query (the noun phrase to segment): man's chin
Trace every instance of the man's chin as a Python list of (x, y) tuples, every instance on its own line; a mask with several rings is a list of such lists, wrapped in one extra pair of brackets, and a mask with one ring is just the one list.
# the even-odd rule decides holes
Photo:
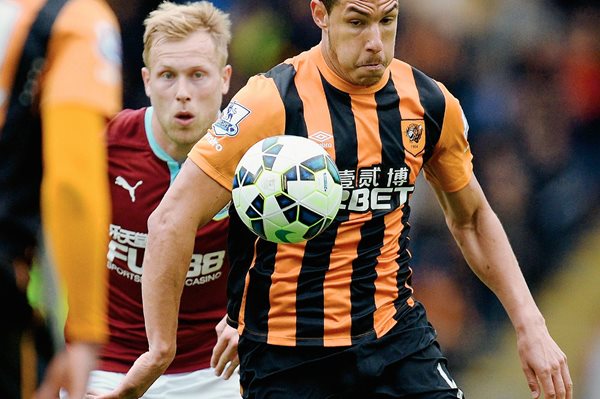
[(381, 79), (383, 75), (383, 73), (378, 73), (376, 74), (362, 75), (358, 77), (357, 78), (354, 83), (355, 85), (367, 87), (370, 86), (377, 84)]
[(179, 130), (181, 141), (190, 144), (194, 144), (198, 141), (204, 136), (206, 132), (206, 128), (201, 128), (197, 125), (193, 125), (185, 129)]

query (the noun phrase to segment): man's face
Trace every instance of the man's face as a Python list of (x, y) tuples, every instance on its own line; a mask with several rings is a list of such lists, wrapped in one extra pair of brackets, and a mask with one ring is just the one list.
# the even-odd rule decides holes
[(394, 52), (398, 13), (398, 0), (339, 0), (332, 9), (330, 13), (323, 16), (323, 42), (328, 63), (339, 76), (353, 84), (363, 86), (373, 85), (379, 81), (393, 57)]
[(185, 151), (200, 139), (215, 120), (221, 105), (223, 95), (228, 91), (231, 72), (231, 66), (222, 66), (222, 60), (210, 35), (204, 31), (197, 31), (183, 40), (159, 39), (155, 42), (150, 52), (149, 60), (150, 64), (149, 68), (143, 68), (142, 73), (146, 93), (149, 97), (154, 108), (154, 115), (159, 125), (155, 132), (156, 138), (168, 153), (173, 147)]

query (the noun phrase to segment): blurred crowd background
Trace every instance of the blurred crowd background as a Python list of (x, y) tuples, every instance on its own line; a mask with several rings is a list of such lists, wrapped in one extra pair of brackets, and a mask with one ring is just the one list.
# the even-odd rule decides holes
[[(551, 333), (569, 356), (577, 399), (600, 399), (600, 257), (600, 7), (592, 1), (558, 0), (400, 0), (400, 14), (396, 56), (444, 83), (461, 102), (470, 124), (469, 138), (474, 155), (475, 171), (492, 205), (504, 225), (530, 287), (547, 320)], [(529, 397), (516, 352), (515, 337), (499, 302), (471, 273), (446, 228), (441, 211), (427, 185), (421, 183), (412, 199), (412, 254), (416, 297), (425, 303), (451, 367), (469, 397), (495, 399)], [(269, 2), (214, 0), (215, 4), (230, 13), (234, 25), (230, 61), (234, 69), (231, 90), (223, 105), (254, 74), (264, 72), (286, 58), (315, 45), (321, 37), (311, 18), (308, 0), (284, 0)], [(159, 4), (159, 0), (118, 2), (116, 9), (123, 30), (125, 87), (124, 101), (126, 108), (148, 105), (140, 76), (144, 16)]]

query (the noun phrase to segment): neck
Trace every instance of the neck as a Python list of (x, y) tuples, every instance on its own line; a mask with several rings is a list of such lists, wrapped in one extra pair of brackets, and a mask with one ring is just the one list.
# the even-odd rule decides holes
[(329, 43), (327, 35), (324, 32), (323, 34), (320, 46), (321, 48), (321, 52), (324, 60), (329, 69), (341, 78), (344, 78), (339, 73), (337, 69), (332, 61), (330, 51)]
[(166, 133), (157, 119), (156, 115), (153, 115), (152, 122), (152, 132), (156, 141), (161, 148), (163, 150), (172, 158), (179, 163), (183, 163), (187, 157), (188, 153), (190, 152), (193, 147), (194, 143), (186, 144), (179, 144), (172, 141)]

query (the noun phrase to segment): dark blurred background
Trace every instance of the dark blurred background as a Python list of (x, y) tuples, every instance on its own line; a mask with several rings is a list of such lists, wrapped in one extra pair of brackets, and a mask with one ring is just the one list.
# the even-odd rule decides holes
[[(470, 125), (469, 139), (475, 158), (475, 171), (492, 205), (502, 221), (534, 296), (543, 311), (551, 332), (569, 358), (577, 399), (600, 399), (600, 124), (600, 8), (593, 1), (527, 0), (401, 0), (396, 56), (445, 84), (461, 102)], [(412, 243), (415, 295), (425, 304), (458, 383), (464, 388), (467, 397), (492, 399), (519, 398), (529, 394), (517, 355), (515, 338), (501, 305), (470, 271), (447, 230), (439, 207), (427, 185), (421, 183), (413, 198)], [(230, 13), (234, 27), (229, 61), (234, 69), (231, 91), (223, 106), (252, 74), (263, 72), (285, 59), (317, 44), (321, 34), (312, 21), (308, 0), (265, 2), (222, 0), (213, 3)], [(143, 19), (160, 1), (122, 1), (115, 7), (123, 29), (125, 88), (124, 101), (126, 108), (148, 105), (141, 80)]]

